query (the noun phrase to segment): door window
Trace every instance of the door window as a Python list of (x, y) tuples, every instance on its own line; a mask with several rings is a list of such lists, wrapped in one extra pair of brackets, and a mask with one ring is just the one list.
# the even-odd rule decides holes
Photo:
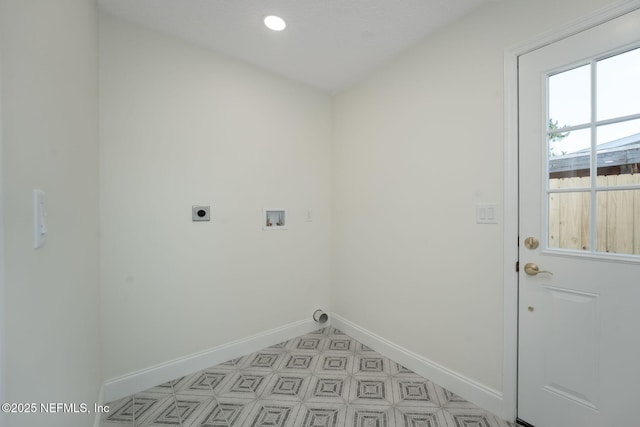
[(547, 244), (549, 249), (640, 255), (640, 47), (614, 55), (598, 58), (547, 75), (547, 188)]

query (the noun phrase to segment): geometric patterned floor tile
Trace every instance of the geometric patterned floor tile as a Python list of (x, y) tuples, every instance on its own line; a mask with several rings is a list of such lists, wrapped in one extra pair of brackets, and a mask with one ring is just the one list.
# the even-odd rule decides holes
[(393, 377), (391, 380), (393, 391), (393, 400), (396, 405), (407, 406), (439, 407), (440, 405), (434, 385), (430, 381), (413, 377), (406, 378), (400, 377)]
[(306, 405), (301, 408), (298, 414), (295, 424), (296, 427), (341, 427), (346, 425), (346, 405)]
[(222, 427), (233, 426), (238, 427), (248, 425), (247, 418), (252, 411), (256, 404), (256, 400), (221, 398), (216, 398), (192, 416), (192, 418), (183, 424), (186, 427)]
[(349, 352), (353, 352), (355, 348), (354, 341), (349, 338), (331, 338), (328, 342), (325, 347), (326, 352), (334, 353), (335, 352), (340, 353)]
[(302, 337), (297, 339), (293, 350), (300, 351), (312, 351), (316, 352), (321, 350), (321, 345), (323, 341), (322, 338), (312, 337)]
[(311, 370), (315, 367), (315, 363), (318, 358), (318, 355), (304, 354), (288, 354), (286, 358), (284, 363), (280, 369), (280, 371), (291, 371), (300, 370), (307, 371)]
[(468, 409), (472, 410), (477, 409), (477, 406), (469, 402), (455, 394), (437, 385), (432, 383), (436, 392), (437, 397), (440, 405), (447, 409)]
[(350, 377), (348, 401), (350, 404), (373, 405), (378, 405), (387, 406), (393, 404), (393, 393), (390, 378), (383, 376), (378, 377), (368, 376), (359, 376), (357, 377)]
[[(215, 418), (216, 416), (221, 417), (226, 420), (228, 424), (233, 425), (239, 418), (244, 408), (242, 404), (234, 403), (220, 403), (215, 406), (213, 410), (209, 415)], [(202, 425), (206, 425), (208, 421), (206, 417)]]
[(175, 390), (184, 387), (188, 379), (188, 375), (180, 378), (163, 383), (152, 388), (146, 391), (149, 391), (147, 392), (170, 394)]
[(201, 391), (204, 390), (208, 391), (212, 391), (212, 385), (216, 385), (220, 383), (229, 373), (221, 373), (217, 375), (208, 374), (208, 373), (202, 371), (191, 377), (189, 382), (184, 390), (197, 390)]
[(199, 395), (213, 397), (213, 393), (224, 381), (226, 379), (231, 377), (231, 373), (228, 371), (221, 371), (213, 372), (201, 371), (191, 376), (190, 376), (182, 387), (174, 391), (175, 393)]
[(351, 381), (348, 376), (344, 376), (314, 375), (304, 397), (304, 403), (341, 405), (347, 403), (349, 396), (349, 388)]
[(361, 343), (357, 343), (356, 351), (359, 353), (361, 353), (374, 352), (374, 350)]
[(346, 375), (351, 373), (353, 369), (353, 360), (354, 356), (349, 354), (322, 354), (319, 359), (314, 372), (321, 374), (325, 374)]
[(429, 391), (427, 389), (427, 382), (403, 381), (398, 382), (400, 394), (400, 399), (404, 400), (419, 401), (429, 401), (431, 400)]
[(159, 425), (170, 426), (181, 426), (180, 414), (179, 416), (180, 411), (177, 406), (174, 397), (170, 396), (158, 402), (157, 407), (155, 411), (149, 411), (142, 417), (136, 416), (135, 421), (136, 426), (146, 427)]
[(402, 414), (402, 421), (404, 426), (409, 427), (440, 427), (441, 425), (438, 421), (435, 414), (430, 414), (416, 413), (408, 411)]
[(297, 413), (298, 405), (281, 402), (276, 402), (264, 401), (259, 404), (247, 421), (251, 427), (277, 427), (294, 426), (293, 422)]
[(419, 376), (409, 369), (398, 363), (390, 361), (391, 373), (391, 375), (396, 376)]
[(443, 390), (444, 397), (445, 395), (446, 397), (447, 402), (466, 402), (464, 399), (445, 389), (441, 389)]
[(190, 423), (202, 414), (203, 412), (215, 399), (211, 396), (204, 396), (178, 393), (175, 396), (177, 409), (179, 414), (180, 420), (183, 425)]
[(134, 424), (130, 422), (124, 423), (108, 421), (107, 420), (103, 418), (101, 422), (101, 426), (108, 427), (132, 427), (135, 425)]
[(305, 379), (304, 377), (297, 377), (287, 376), (285, 377), (277, 377), (277, 380), (270, 393), (273, 394), (294, 396), (299, 394), (301, 386)]
[(262, 399), (273, 400), (283, 400), (300, 402), (303, 398), (307, 390), (311, 377), (309, 374), (303, 374), (299, 375), (293, 374), (286, 374), (280, 373), (273, 376), (263, 392), (259, 397)]
[(203, 402), (192, 398), (185, 398), (177, 396), (176, 399), (176, 405), (178, 414), (182, 423), (189, 419), (194, 412), (203, 404)]
[(390, 408), (360, 405), (349, 405), (347, 412), (347, 417), (346, 421), (348, 426), (361, 427), (396, 427), (397, 423), (396, 422), (393, 410)]
[(313, 426), (314, 427), (335, 427), (337, 422), (338, 411), (330, 409), (306, 409), (304, 418), (301, 425), (307, 427)]
[(234, 382), (230, 385), (229, 392), (241, 394), (242, 393), (247, 393), (251, 394), (256, 393), (267, 377), (268, 376), (263, 375), (250, 373), (241, 374), (236, 377)]
[(389, 375), (389, 360), (374, 352), (373, 352), (364, 356), (356, 356), (353, 371), (353, 375)]
[(385, 399), (387, 395), (387, 390), (385, 386), (385, 382), (378, 380), (372, 379), (370, 380), (361, 380), (357, 381), (356, 397), (360, 399), (372, 399), (376, 400)]
[(445, 408), (444, 413), (450, 421), (450, 425), (453, 427), (501, 427), (511, 425), (490, 413), (479, 408), (475, 407), (476, 408)]
[(460, 415), (453, 415), (456, 427), (493, 427), (489, 423), (489, 421), (485, 415), (475, 415), (464, 414)]
[[(195, 416), (194, 421), (190, 424), (188, 421), (183, 424), (187, 426), (191, 425), (202, 427), (226, 427), (237, 423), (247, 406), (248, 405), (239, 402), (233, 403), (218, 402), (215, 398), (211, 403), (204, 408), (200, 413)], [(250, 402), (249, 406), (253, 403), (254, 402)]]
[(133, 423), (134, 411), (134, 401), (133, 397), (129, 397), (122, 400), (118, 402), (114, 402), (110, 407), (110, 412), (104, 414), (103, 421), (108, 421), (114, 423)]
[(253, 354), (248, 365), (245, 365), (245, 368), (263, 368), (273, 370), (281, 357), (281, 353), (275, 353), (259, 352)]
[(315, 397), (341, 397), (345, 387), (345, 380), (340, 378), (328, 378), (317, 378), (315, 386), (311, 396)]
[(513, 427), (513, 425), (478, 407), (357, 341), (335, 328), (327, 327), (165, 383), (109, 404), (110, 412), (102, 415), (101, 427), (175, 426), (196, 427), (451, 427)]
[(431, 408), (413, 407), (411, 408), (396, 408), (396, 422), (398, 426), (407, 427), (448, 427), (451, 425), (447, 421), (444, 411), (439, 408)]
[(134, 422), (137, 424), (162, 408), (163, 405), (174, 403), (173, 395), (156, 394), (148, 393), (140, 393), (133, 396), (134, 403), (133, 407), (134, 413)]

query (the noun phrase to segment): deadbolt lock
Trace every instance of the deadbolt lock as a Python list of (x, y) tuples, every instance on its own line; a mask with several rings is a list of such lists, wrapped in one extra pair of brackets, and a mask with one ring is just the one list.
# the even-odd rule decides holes
[(538, 248), (539, 246), (539, 240), (534, 237), (527, 237), (524, 242), (525, 247), (532, 250)]

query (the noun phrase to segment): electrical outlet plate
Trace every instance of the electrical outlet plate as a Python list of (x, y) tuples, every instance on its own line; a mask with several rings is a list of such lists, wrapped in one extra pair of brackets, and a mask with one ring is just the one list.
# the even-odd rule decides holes
[(207, 206), (195, 205), (193, 206), (192, 207), (192, 220), (195, 221), (210, 221), (210, 206)]

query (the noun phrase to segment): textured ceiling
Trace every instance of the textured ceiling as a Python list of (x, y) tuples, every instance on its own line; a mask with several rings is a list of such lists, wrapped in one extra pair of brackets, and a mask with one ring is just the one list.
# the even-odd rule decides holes
[[(376, 67), (439, 28), (488, 0), (99, 0), (100, 10), (137, 23), (196, 43), (267, 70), (304, 83), (330, 93), (338, 92), (359, 80)], [(279, 15), (287, 21), (287, 30), (280, 32), (269, 31), (262, 23), (262, 19), (269, 14)]]

